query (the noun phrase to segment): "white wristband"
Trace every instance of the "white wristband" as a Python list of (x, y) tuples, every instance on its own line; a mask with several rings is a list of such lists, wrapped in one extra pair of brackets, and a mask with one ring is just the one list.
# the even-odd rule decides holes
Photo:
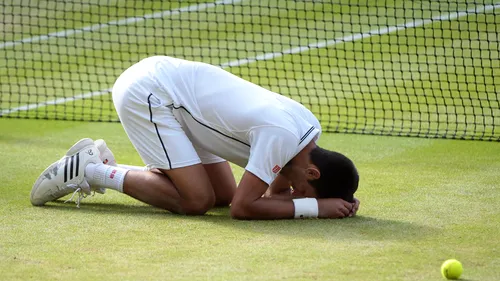
[(294, 218), (317, 218), (318, 216), (318, 204), (316, 199), (312, 198), (302, 198), (300, 199), (293, 199), (295, 210)]

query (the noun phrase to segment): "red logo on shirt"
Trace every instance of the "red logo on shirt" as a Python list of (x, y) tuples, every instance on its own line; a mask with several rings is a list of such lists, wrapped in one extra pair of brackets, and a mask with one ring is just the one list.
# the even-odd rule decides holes
[(112, 179), (113, 179), (117, 171), (118, 170), (113, 170), (110, 175), (109, 177)]
[(272, 170), (273, 173), (278, 173), (281, 169), (282, 168), (278, 165), (275, 165), (273, 169)]

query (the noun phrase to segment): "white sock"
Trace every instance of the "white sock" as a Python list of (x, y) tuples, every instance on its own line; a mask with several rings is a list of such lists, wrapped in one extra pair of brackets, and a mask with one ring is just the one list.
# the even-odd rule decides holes
[(138, 171), (147, 171), (147, 168), (143, 166), (143, 167), (138, 166), (126, 165), (122, 164), (118, 164), (118, 168), (119, 167), (129, 170)]
[(126, 173), (130, 170), (119, 167), (111, 166), (103, 164), (97, 164), (89, 163), (85, 169), (85, 179), (87, 180), (91, 187), (101, 187), (113, 189), (123, 193), (123, 184)]

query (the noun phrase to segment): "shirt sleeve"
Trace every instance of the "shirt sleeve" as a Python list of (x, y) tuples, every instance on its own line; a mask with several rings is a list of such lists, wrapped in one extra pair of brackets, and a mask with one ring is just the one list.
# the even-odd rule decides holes
[(254, 129), (250, 133), (251, 147), (249, 160), (245, 169), (261, 179), (269, 185), (270, 185), (285, 164), (293, 158), (299, 151), (297, 151), (301, 139), (291, 132), (282, 128), (269, 126), (271, 127), (263, 127)]

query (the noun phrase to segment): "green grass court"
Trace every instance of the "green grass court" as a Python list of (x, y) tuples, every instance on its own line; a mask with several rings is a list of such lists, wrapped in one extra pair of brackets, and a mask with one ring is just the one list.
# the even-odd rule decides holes
[[(400, 0), (279, 1), (275, 0), (208, 1), (175, 1), (83, 0), (77, 1), (5, 0), (0, 5), (0, 116), (0, 147), (0, 280), (338, 280), (361, 281), (442, 280), (439, 267), (445, 259), (456, 258), (464, 264), (463, 281), (500, 281), (500, 135), (500, 83), (500, 2), (491, 0), (406, 1)], [(360, 210), (356, 218), (340, 220), (232, 221), (226, 208), (215, 209), (201, 217), (181, 217), (143, 204), (116, 192), (86, 198), (78, 210), (74, 203), (53, 202), (42, 208), (32, 207), (28, 198), (35, 178), (51, 163), (60, 158), (72, 144), (82, 137), (105, 138), (121, 164), (143, 165), (119, 123), (86, 121), (117, 121), (108, 91), (121, 71), (143, 57), (164, 54), (220, 65), (239, 76), (304, 103), (318, 116), (325, 130), (319, 145), (346, 154), (356, 163), (360, 173)], [(401, 137), (395, 135), (493, 140), (495, 142)], [(85, 120), (80, 121), (31, 120), (22, 118)], [(233, 167), (238, 180), (243, 169)]]
[[(119, 124), (1, 119), (0, 154), (2, 158), (0, 181), (0, 271), (4, 280), (174, 280), (442, 280), (439, 268), (444, 259), (457, 258), (464, 264), (463, 280), (494, 281), (500, 279), (500, 211), (499, 207), (500, 197), (499, 181), (500, 157), (498, 143), (486, 142), (337, 134), (325, 134), (319, 143), (328, 148), (342, 151), (356, 162), (362, 179), (357, 196), (362, 202), (357, 218), (339, 220), (239, 221), (229, 219), (228, 209), (216, 209), (201, 217), (181, 217), (144, 205), (114, 191), (84, 199), (79, 210), (71, 203), (56, 202), (40, 208), (32, 207), (29, 202), (29, 193), (34, 180), (45, 167), (60, 157), (80, 137), (105, 138), (121, 163), (141, 165), (141, 161), (130, 144)], [(243, 171), (235, 167), (237, 179)]]

